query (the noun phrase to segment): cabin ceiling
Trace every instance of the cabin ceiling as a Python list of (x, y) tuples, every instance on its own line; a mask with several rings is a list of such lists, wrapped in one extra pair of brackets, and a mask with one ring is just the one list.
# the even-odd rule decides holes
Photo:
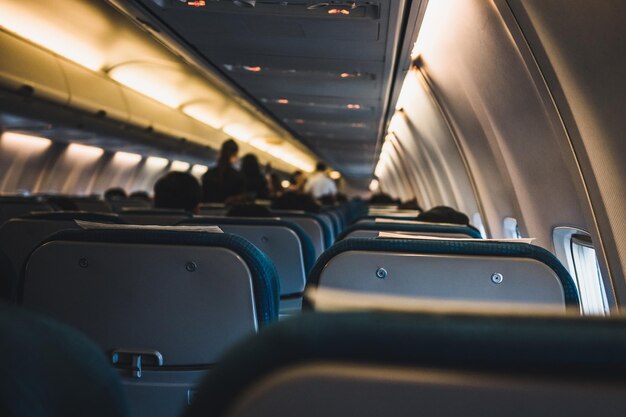
[[(397, 45), (400, 39), (401, 27), (397, 22), (405, 2), (401, 0), (371, 1), (357, 1), (357, 8), (351, 10), (350, 15), (329, 14), (330, 6), (311, 10), (306, 8), (317, 1), (257, 1), (255, 8), (238, 7), (228, 0), (208, 0), (200, 7), (194, 7), (181, 0), (131, 0), (146, 13), (157, 28), (177, 37), (185, 45), (222, 72), (294, 133), (296, 137), (352, 182), (366, 184), (371, 177), (377, 143), (385, 115)], [(349, 2), (330, 2), (340, 4)]]

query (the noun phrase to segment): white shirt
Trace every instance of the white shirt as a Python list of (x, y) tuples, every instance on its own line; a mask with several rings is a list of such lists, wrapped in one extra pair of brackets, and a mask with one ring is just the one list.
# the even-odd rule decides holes
[(329, 178), (322, 172), (316, 172), (310, 176), (307, 181), (304, 188), (305, 192), (312, 194), (314, 198), (319, 198), (326, 195), (335, 195), (337, 192), (337, 188), (335, 182)]

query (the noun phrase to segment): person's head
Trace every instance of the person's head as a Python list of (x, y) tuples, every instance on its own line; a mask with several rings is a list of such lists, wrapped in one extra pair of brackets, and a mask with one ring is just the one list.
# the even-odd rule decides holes
[(257, 156), (249, 153), (242, 157), (241, 162), (241, 172), (244, 176), (249, 178), (254, 177), (262, 176), (261, 168)]
[(422, 210), (418, 203), (416, 197), (412, 199), (407, 201), (402, 202), (398, 207), (400, 209), (413, 210), (417, 210), (422, 211)]
[(150, 202), (152, 201), (150, 195), (145, 191), (133, 191), (129, 196), (130, 199), (139, 201)]
[(316, 165), (316, 171), (319, 172), (325, 172), (327, 170), (327, 166), (326, 164), (322, 162), (318, 162)]
[(119, 200), (122, 199), (126, 198), (126, 193), (124, 189), (120, 187), (113, 187), (115, 188), (110, 188), (105, 191), (104, 196), (105, 201)]
[(391, 205), (396, 204), (396, 202), (392, 197), (387, 194), (381, 192), (379, 193), (373, 194), (369, 200), (368, 201), (369, 204), (380, 204)]
[(170, 172), (158, 180), (154, 187), (154, 208), (183, 209), (190, 212), (196, 212), (200, 201), (200, 185), (197, 179), (189, 173), (179, 172)]
[(320, 212), (321, 207), (320, 206), (311, 195), (294, 191), (287, 191), (275, 200), (272, 204), (272, 208), (278, 210), (299, 210), (316, 213)]
[(419, 221), (437, 223), (448, 223), (465, 225), (469, 225), (469, 220), (468, 216), (461, 212), (459, 212), (454, 209), (450, 207), (444, 206), (438, 206), (426, 211), (421, 213), (417, 216), (417, 220)]
[(236, 142), (232, 139), (229, 139), (222, 143), (218, 160), (218, 166), (222, 167), (231, 166), (236, 163), (238, 154), (239, 148)]

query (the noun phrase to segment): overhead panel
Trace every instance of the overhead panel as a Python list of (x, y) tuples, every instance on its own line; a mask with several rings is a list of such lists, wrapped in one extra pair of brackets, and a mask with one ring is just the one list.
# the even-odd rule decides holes
[(371, 175), (376, 142), (381, 132), (381, 125), (395, 57), (395, 46), (400, 40), (400, 17), (405, 5), (403, 0), (371, 1), (335, 1), (331, 2), (258, 0), (254, 8), (238, 7), (231, 1), (132, 0), (141, 5), (153, 24), (179, 37), (192, 50), (229, 77), (271, 113), (301, 141), (343, 174), (350, 181), (368, 181)]

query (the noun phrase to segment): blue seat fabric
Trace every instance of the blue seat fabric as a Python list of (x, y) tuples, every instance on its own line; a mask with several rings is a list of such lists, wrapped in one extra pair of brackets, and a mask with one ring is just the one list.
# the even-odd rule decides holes
[[(246, 240), (238, 236), (225, 233), (213, 233), (167, 230), (150, 230), (132, 229), (118, 230), (92, 229), (90, 230), (66, 230), (54, 234), (40, 245), (53, 241), (93, 242), (139, 244), (203, 246), (226, 248), (238, 254), (244, 260), (251, 272), (257, 318), (260, 327), (270, 324), (278, 318), (280, 289), (279, 279), (275, 267), (270, 259), (261, 251)], [(23, 288), (23, 280), (24, 270), (22, 273), (17, 301), (21, 304)]]
[(343, 252), (355, 251), (391, 252), (448, 255), (453, 254), (461, 255), (496, 256), (534, 259), (545, 264), (555, 272), (560, 281), (564, 291), (565, 302), (567, 306), (579, 307), (579, 300), (577, 288), (569, 273), (555, 256), (543, 248), (534, 245), (523, 243), (504, 243), (485, 241), (440, 240), (388, 239), (374, 238), (354, 238), (340, 241), (324, 252), (317, 261), (314, 267), (308, 276), (307, 285), (318, 286), (322, 270), (331, 259)]

